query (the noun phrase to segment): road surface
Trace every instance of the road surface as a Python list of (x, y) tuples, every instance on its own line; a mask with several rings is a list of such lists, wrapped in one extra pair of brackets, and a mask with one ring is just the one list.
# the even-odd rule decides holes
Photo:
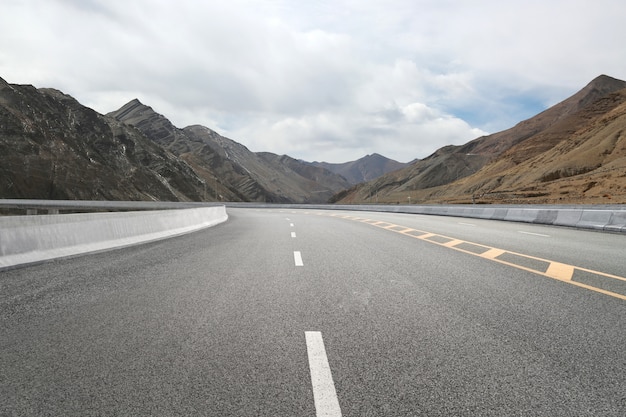
[(213, 228), (159, 242), (28, 267), (0, 273), (0, 415), (289, 416), (626, 416), (626, 237), (619, 235), (516, 223), (415, 215), (311, 210), (229, 209), (229, 221)]

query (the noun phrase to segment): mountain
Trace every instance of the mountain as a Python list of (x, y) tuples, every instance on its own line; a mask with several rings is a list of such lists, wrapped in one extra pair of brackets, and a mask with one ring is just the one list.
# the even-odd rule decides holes
[(327, 201), (329, 197), (350, 185), (344, 178), (321, 167), (315, 167), (284, 155), (280, 156), (269, 153), (254, 153), (244, 146), (215, 132), (207, 127), (195, 125), (181, 129), (174, 126), (166, 118), (135, 99), (107, 115), (120, 121), (136, 127), (149, 138), (178, 156), (190, 165), (202, 177), (210, 183), (212, 178), (218, 193), (228, 200), (235, 201), (258, 201), (288, 203), (322, 203)]
[(321, 167), (344, 177), (352, 185), (372, 180), (390, 172), (398, 170), (407, 166), (408, 164), (389, 159), (379, 154), (375, 153), (366, 156), (354, 161), (343, 163), (312, 162), (311, 165)]
[(0, 153), (2, 162), (0, 166), (0, 198), (119, 200), (197, 201), (202, 199), (204, 184), (190, 166), (148, 139), (139, 131), (112, 118), (106, 117), (82, 105), (72, 97), (53, 89), (38, 89), (32, 86), (10, 84), (0, 78)]
[[(345, 191), (333, 197), (333, 201), (348, 203), (371, 201), (406, 202), (410, 196), (413, 202), (441, 203), (446, 202), (526, 202), (549, 203), (616, 202), (615, 197), (610, 200), (607, 196), (625, 193), (626, 165), (621, 157), (622, 148), (622, 120), (624, 109), (622, 101), (626, 82), (603, 75), (593, 80), (579, 92), (533, 117), (507, 130), (473, 140), (464, 145), (441, 148), (427, 158), (414, 162), (408, 167)], [(604, 176), (611, 176), (611, 180), (603, 181)], [(593, 194), (594, 200), (585, 199)]]
[(458, 182), (447, 192), (462, 195), (471, 195), (483, 202), (510, 202), (521, 200), (550, 203), (626, 203), (626, 88), (605, 96), (553, 125), (548, 129), (511, 148), (494, 161), (475, 174)]
[(380, 202), (469, 203), (626, 203), (626, 82), (603, 75), (595, 79), (572, 97), (507, 130), (478, 138), (463, 145), (442, 147), (428, 157), (398, 168), (398, 163), (376, 154), (343, 164), (310, 163), (266, 152), (254, 152), (206, 127), (197, 125), (177, 129), (168, 119), (135, 99), (109, 115), (101, 115), (58, 90), (10, 84), (0, 78), (0, 198), (81, 199), (187, 201), (254, 201), (308, 203), (335, 201), (345, 203)]

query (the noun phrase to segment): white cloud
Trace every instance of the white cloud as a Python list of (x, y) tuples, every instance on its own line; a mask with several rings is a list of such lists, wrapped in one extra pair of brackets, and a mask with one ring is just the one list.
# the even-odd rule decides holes
[(484, 133), (506, 128), (571, 95), (600, 73), (626, 79), (622, 40), (626, 38), (626, 26), (621, 23), (624, 7), (621, 0), (504, 2), (493, 0), (461, 1), (409, 0), (361, 1), (347, 0), (304, 2), (285, 0), (233, 0), (226, 2), (187, 0), (6, 0), (0, 18), (0, 77), (13, 82), (60, 89), (102, 113), (117, 109), (136, 96), (181, 127), (199, 123), (226, 134), (254, 150), (286, 153), (299, 158), (342, 162), (375, 152), (404, 161), (425, 156), (444, 145), (463, 143)]

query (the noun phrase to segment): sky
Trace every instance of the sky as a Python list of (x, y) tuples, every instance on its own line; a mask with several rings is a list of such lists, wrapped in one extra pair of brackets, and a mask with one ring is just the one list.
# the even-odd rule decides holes
[(0, 15), (0, 77), (10, 83), (56, 88), (103, 114), (116, 110), (135, 97), (169, 119), (178, 128), (199, 123), (256, 151), (267, 151), (308, 161), (347, 162), (375, 152), (403, 163), (428, 156), (442, 146), (465, 143), (482, 135), (504, 130), (571, 96), (600, 74), (626, 80), (626, 3), (622, 0), (306, 0), (3, 0)]

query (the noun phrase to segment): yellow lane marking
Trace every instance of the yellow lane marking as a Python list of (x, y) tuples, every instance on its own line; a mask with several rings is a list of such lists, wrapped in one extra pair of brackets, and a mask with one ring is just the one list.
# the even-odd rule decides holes
[(494, 248), (490, 248), (490, 249), (483, 253), (478, 256), (480, 256), (484, 258), (494, 260), (499, 256), (505, 253), (506, 253), (506, 251), (499, 249)]
[(466, 242), (461, 240), (455, 239), (448, 242), (442, 244), (442, 246), (450, 247), (452, 248), (457, 245), (463, 243), (465, 243)]
[[(438, 236), (435, 234), (426, 232), (422, 232), (423, 234), (417, 236), (415, 235), (411, 235), (409, 234), (408, 236), (425, 240), (429, 240), (427, 239), (431, 237)], [(436, 242), (431, 242), (434, 243), (438, 243)]]
[(566, 281), (570, 281), (573, 276), (575, 268), (571, 265), (564, 264), (556, 262), (552, 262), (546, 271), (546, 275), (553, 278)]
[[(575, 270), (603, 277), (626, 282), (626, 277), (623, 277), (571, 265), (531, 256), (467, 241), (403, 226), (377, 220), (338, 215), (331, 213), (323, 215), (355, 220), (413, 238), (418, 239), (493, 261), (509, 266), (573, 285), (626, 301), (626, 295), (606, 290), (573, 280)], [(540, 270), (531, 268), (498, 258), (504, 254), (513, 255), (518, 257), (542, 262), (548, 264), (547, 270)], [(467, 244), (486, 249), (483, 253), (475, 253), (458, 246), (462, 244)], [(443, 239), (445, 242), (435, 240), (431, 238)], [(399, 230), (394, 228), (405, 228)]]
[[(626, 282), (626, 277), (623, 277), (610, 274), (606, 273), (601, 273), (601, 275), (605, 276), (605, 277)], [(593, 270), (586, 269), (581, 267), (575, 267), (575, 269), (585, 272), (593, 274), (598, 274), (598, 272)]]
[(621, 294), (605, 290), (582, 283), (574, 281), (562, 281), (583, 288), (606, 295), (610, 296), (624, 300), (626, 300), (626, 296)]

